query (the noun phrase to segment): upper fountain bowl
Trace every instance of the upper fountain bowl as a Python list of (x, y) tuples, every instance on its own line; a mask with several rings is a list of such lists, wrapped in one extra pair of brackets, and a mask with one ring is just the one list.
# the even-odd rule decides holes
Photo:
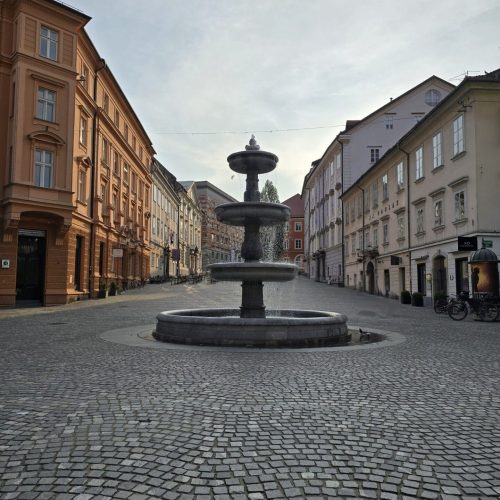
[(262, 174), (270, 172), (274, 170), (278, 161), (278, 157), (272, 153), (253, 149), (251, 150), (242, 151), (231, 154), (227, 159), (231, 170), (241, 174), (247, 174), (251, 172)]
[(278, 203), (262, 202), (239, 202), (235, 203), (229, 203), (220, 205), (215, 208), (215, 212), (218, 220), (229, 225), (242, 226), (246, 224), (257, 223), (264, 226), (278, 225), (287, 221), (290, 216), (290, 208), (284, 205)]

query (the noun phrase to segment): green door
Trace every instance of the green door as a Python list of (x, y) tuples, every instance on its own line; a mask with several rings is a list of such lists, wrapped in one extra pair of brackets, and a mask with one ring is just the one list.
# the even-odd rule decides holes
[(46, 242), (45, 233), (40, 231), (20, 231), (18, 238), (17, 270), (16, 287), (16, 301), (37, 301), (41, 303), (43, 300), (45, 268), (45, 252)]

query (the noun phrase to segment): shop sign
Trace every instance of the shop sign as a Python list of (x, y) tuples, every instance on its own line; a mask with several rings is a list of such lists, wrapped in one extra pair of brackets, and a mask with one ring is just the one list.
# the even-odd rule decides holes
[(459, 236), (458, 239), (458, 250), (461, 251), (475, 251), (478, 249), (477, 242), (477, 237), (463, 237)]
[(485, 248), (492, 248), (493, 246), (493, 241), (491, 240), (485, 240), (483, 239), (482, 241), (484, 249)]
[(45, 231), (41, 230), (32, 230), (24, 229), (20, 229), (18, 230), (18, 234), (19, 236), (38, 237), (44, 237), (46, 236)]

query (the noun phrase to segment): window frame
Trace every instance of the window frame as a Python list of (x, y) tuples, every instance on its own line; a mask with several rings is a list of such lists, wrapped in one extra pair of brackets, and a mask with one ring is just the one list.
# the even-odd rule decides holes
[[(34, 151), (34, 185), (38, 187), (49, 189), (53, 187), (53, 183), (55, 166), (55, 152), (50, 150), (40, 148), (36, 147)], [(47, 169), (48, 171), (48, 183), (45, 181)], [(40, 160), (36, 159), (39, 152), (40, 154)], [(50, 162), (45, 161), (47, 157), (50, 158)]]
[[(59, 48), (59, 31), (52, 29), (45, 25), (40, 25), (39, 42), (39, 56), (58, 62)], [(52, 55), (52, 48), (55, 53), (56, 54)], [(47, 34), (44, 34), (44, 30), (46, 30)]]
[(389, 198), (388, 193), (389, 195), (388, 182), (388, 174), (386, 173), (382, 176), (381, 181), (382, 179), (382, 201), (384, 201), (388, 199)]
[[(56, 91), (43, 86), (39, 85), (37, 91), (37, 96), (36, 117), (37, 119), (53, 123), (55, 123), (56, 119), (56, 109), (57, 93)], [(46, 94), (52, 94), (54, 98), (52, 101), (47, 98)], [(52, 120), (48, 115), (52, 112)], [(41, 96), (41, 91), (43, 92)], [(51, 110), (49, 113), (49, 108)]]
[(442, 132), (438, 131), (437, 133), (433, 135), (432, 141), (433, 149), (433, 169), (437, 169), (443, 165)]
[(423, 146), (419, 146), (415, 151), (415, 180), (418, 181), (424, 178), (424, 174), (423, 153)]
[(452, 126), (453, 138), (453, 155), (456, 156), (465, 151), (464, 128), (464, 116), (462, 113), (453, 120)]
[(396, 171), (397, 185), (398, 191), (400, 191), (404, 189), (404, 166), (403, 161), (400, 161), (396, 166)]

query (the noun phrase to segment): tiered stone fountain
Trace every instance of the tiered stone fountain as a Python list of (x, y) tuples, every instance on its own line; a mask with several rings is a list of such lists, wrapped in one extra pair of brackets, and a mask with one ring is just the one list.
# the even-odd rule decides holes
[(278, 159), (273, 153), (261, 151), (253, 135), (245, 150), (230, 155), (227, 160), (231, 169), (237, 173), (246, 174), (246, 189), (243, 202), (224, 204), (215, 208), (218, 221), (237, 226), (244, 226), (245, 232), (241, 253), (245, 262), (220, 263), (209, 266), (212, 277), (218, 281), (242, 281), (242, 303), (240, 309), (201, 309), (168, 311), (158, 314), (156, 330), (152, 334), (159, 341), (192, 344), (264, 347), (287, 346), (316, 346), (346, 343), (349, 338), (345, 315), (331, 312), (300, 310), (282, 310), (266, 311), (263, 299), (263, 283), (289, 281), (296, 277), (297, 267), (290, 263), (261, 262), (262, 252), (259, 235), (260, 227), (281, 224), (289, 219), (290, 211), (287, 206), (277, 203), (261, 202), (258, 188), (259, 174), (268, 173), (275, 169)]

